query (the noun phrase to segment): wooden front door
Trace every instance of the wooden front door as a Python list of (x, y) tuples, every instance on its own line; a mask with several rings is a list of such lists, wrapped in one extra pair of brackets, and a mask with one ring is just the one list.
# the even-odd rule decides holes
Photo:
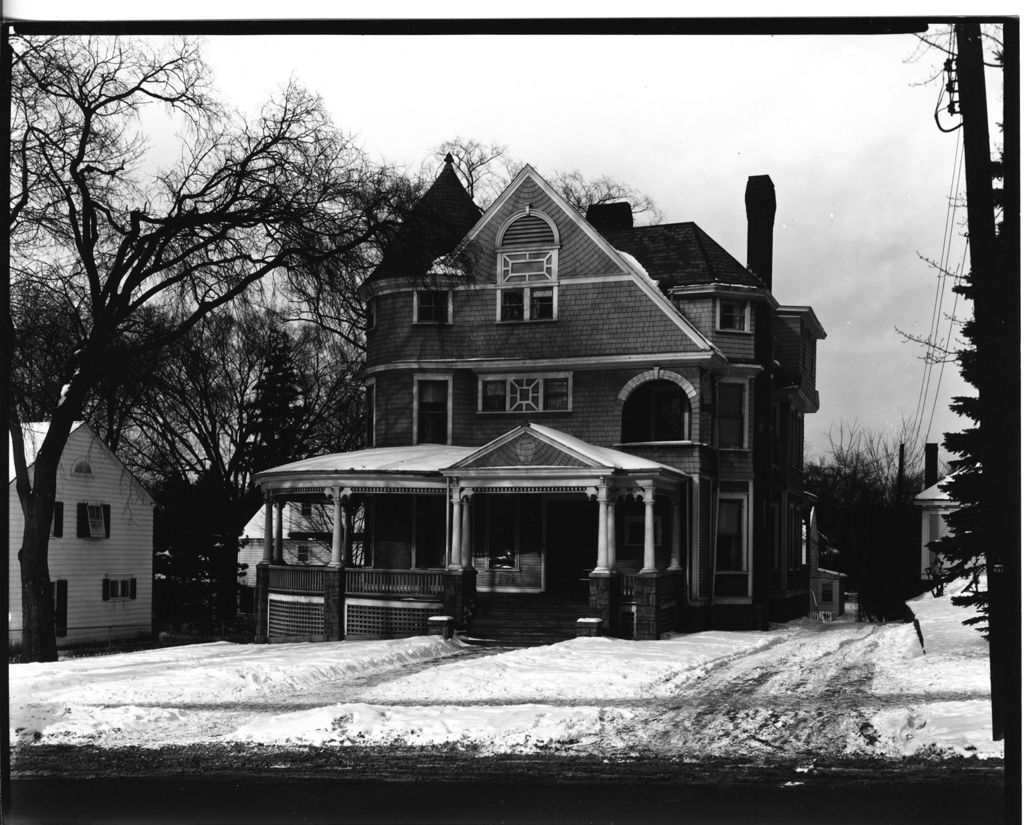
[(546, 590), (555, 592), (578, 593), (589, 593), (588, 575), (597, 562), (597, 526), (598, 508), (596, 502), (580, 499), (551, 499), (547, 501), (545, 554), (546, 572)]

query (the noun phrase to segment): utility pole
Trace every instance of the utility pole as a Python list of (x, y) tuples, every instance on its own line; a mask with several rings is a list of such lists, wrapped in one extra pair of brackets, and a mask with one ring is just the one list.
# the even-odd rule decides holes
[[(1017, 579), (1007, 581), (1006, 561), (1018, 553), (1014, 515), (1020, 506), (1007, 496), (1007, 487), (1014, 488), (1010, 480), (1016, 472), (1007, 442), (1005, 385), (1016, 367), (1005, 362), (1007, 325), (1006, 314), (1017, 310), (1003, 305), (1008, 278), (1007, 257), (997, 243), (992, 179), (994, 170), (991, 155), (980, 24), (956, 23), (957, 71), (962, 119), (971, 269), (975, 321), (979, 332), (973, 339), (980, 368), (978, 381), (980, 453), (982, 471), (982, 518), (988, 585), (990, 665), (993, 740), (1004, 739), (1007, 698), (1007, 676), (1009, 672), (1008, 619), (1006, 608), (1007, 588), (1017, 586)], [(1003, 67), (1008, 74), (1017, 71), (1017, 65)], [(1007, 143), (1008, 152), (1017, 152), (1017, 146)], [(1016, 24), (1010, 21), (1004, 32)]]

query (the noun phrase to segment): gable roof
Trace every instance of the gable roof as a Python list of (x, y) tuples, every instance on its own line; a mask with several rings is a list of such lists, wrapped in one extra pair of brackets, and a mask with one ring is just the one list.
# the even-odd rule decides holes
[(529, 164), (525, 164), (513, 180), (474, 225), (466, 237), (466, 242), (472, 242), (489, 223), (502, 213), (502, 209), (526, 180), (531, 180), (583, 233), (614, 264), (635, 283), (690, 341), (700, 349), (711, 353), (720, 354), (718, 348), (695, 327), (678, 309), (659, 287), (657, 280), (642, 261), (628, 249), (619, 249), (589, 223)]
[(940, 505), (945, 504), (955, 506), (956, 503), (944, 488), (953, 476), (947, 476), (936, 483), (920, 492), (914, 499), (914, 504), (936, 504)]
[[(77, 421), (72, 424), (65, 448), (77, 431), (84, 430), (88, 435), (92, 443), (109, 456), (122, 470), (141, 493), (155, 506), (155, 501), (150, 493), (118, 457), (85, 421)], [(23, 426), (26, 466), (31, 469), (50, 427), (50, 422), (23, 422)], [(15, 481), (13, 442), (8, 431), (8, 465), (9, 485)]]
[[(32, 467), (49, 430), (49, 422), (24, 422), (22, 428), (24, 441), (25, 457), (27, 467)], [(9, 483), (15, 481), (15, 472), (13, 440), (8, 430), (8, 467)], [(72, 424), (69, 436), (75, 432), (78, 428), (84, 425), (84, 421), (77, 421)]]
[(603, 235), (614, 247), (635, 257), (664, 290), (674, 286), (711, 284), (715, 283), (765, 288), (765, 284), (693, 222), (685, 222), (605, 231)]
[[(679, 475), (680, 471), (667, 465), (617, 450), (591, 444), (576, 437), (547, 426), (533, 423), (525, 423), (484, 445), (448, 468), (448, 472), (472, 468), (507, 466), (585, 467), (625, 472), (668, 472)], [(515, 448), (525, 440), (541, 448), (531, 450), (530, 457), (525, 457)], [(499, 463), (506, 460), (510, 463)]]
[(418, 277), (425, 275), (435, 260), (452, 252), (467, 233), (478, 221), (482, 212), (463, 187), (454, 170), (452, 157), (448, 153), (443, 167), (437, 178), (414, 206), (384, 251), (380, 263), (368, 278), (368, 282), (397, 276)]

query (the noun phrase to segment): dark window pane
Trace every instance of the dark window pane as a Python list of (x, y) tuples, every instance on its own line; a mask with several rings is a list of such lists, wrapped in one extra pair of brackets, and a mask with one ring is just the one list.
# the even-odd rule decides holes
[(738, 302), (720, 301), (720, 321), (719, 328), (727, 330), (746, 330), (745, 315), (745, 305)]
[(503, 379), (499, 381), (484, 381), (482, 389), (482, 409), (485, 411), (504, 411), (506, 408), (506, 383)]
[(743, 386), (739, 384), (719, 384), (718, 389), (718, 446), (729, 448), (742, 448), (744, 441), (744, 412), (743, 408), (744, 394)]
[(532, 320), (551, 319), (554, 317), (554, 309), (553, 289), (549, 288), (533, 288), (531, 291), (531, 303), (530, 316)]
[(446, 381), (418, 381), (417, 385), (419, 396), (418, 423), (417, 427), (418, 443), (447, 443), (447, 397), (448, 387)]
[(568, 379), (546, 379), (544, 383), (544, 410), (566, 410), (569, 408)]
[(721, 500), (719, 504), (719, 519), (716, 549), (716, 566), (718, 571), (743, 571), (742, 534), (742, 514), (743, 506), (741, 501), (733, 500)]
[(375, 446), (375, 385), (371, 384), (366, 387), (366, 443), (369, 448)]
[(524, 314), (524, 296), (522, 290), (517, 290), (507, 289), (502, 291), (501, 298), (501, 320), (506, 321), (523, 320)]
[(417, 291), (417, 322), (448, 322), (447, 311), (448, 307), (447, 292), (443, 291)]
[(683, 438), (683, 407), (682, 402), (684, 398), (681, 388), (673, 385), (673, 388), (659, 387), (655, 390), (653, 410), (653, 440), (679, 440)]
[(659, 441), (682, 440), (688, 438), (687, 419), (690, 412), (690, 404), (684, 390), (673, 382), (661, 380), (643, 384), (630, 395), (623, 407), (622, 441)]

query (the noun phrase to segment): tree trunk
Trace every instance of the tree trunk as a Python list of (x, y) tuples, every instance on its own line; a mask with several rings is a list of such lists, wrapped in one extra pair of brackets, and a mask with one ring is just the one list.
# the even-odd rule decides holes
[(50, 467), (40, 466), (41, 460), (45, 460), (41, 451), (35, 465), (35, 487), (22, 502), (25, 521), (21, 547), (18, 553), (21, 571), (22, 617), (22, 661), (55, 661), (57, 656), (53, 609), (50, 593), (50, 578), (48, 568), (48, 543), (54, 503), (56, 467), (61, 452), (57, 452), (57, 461), (45, 461)]

